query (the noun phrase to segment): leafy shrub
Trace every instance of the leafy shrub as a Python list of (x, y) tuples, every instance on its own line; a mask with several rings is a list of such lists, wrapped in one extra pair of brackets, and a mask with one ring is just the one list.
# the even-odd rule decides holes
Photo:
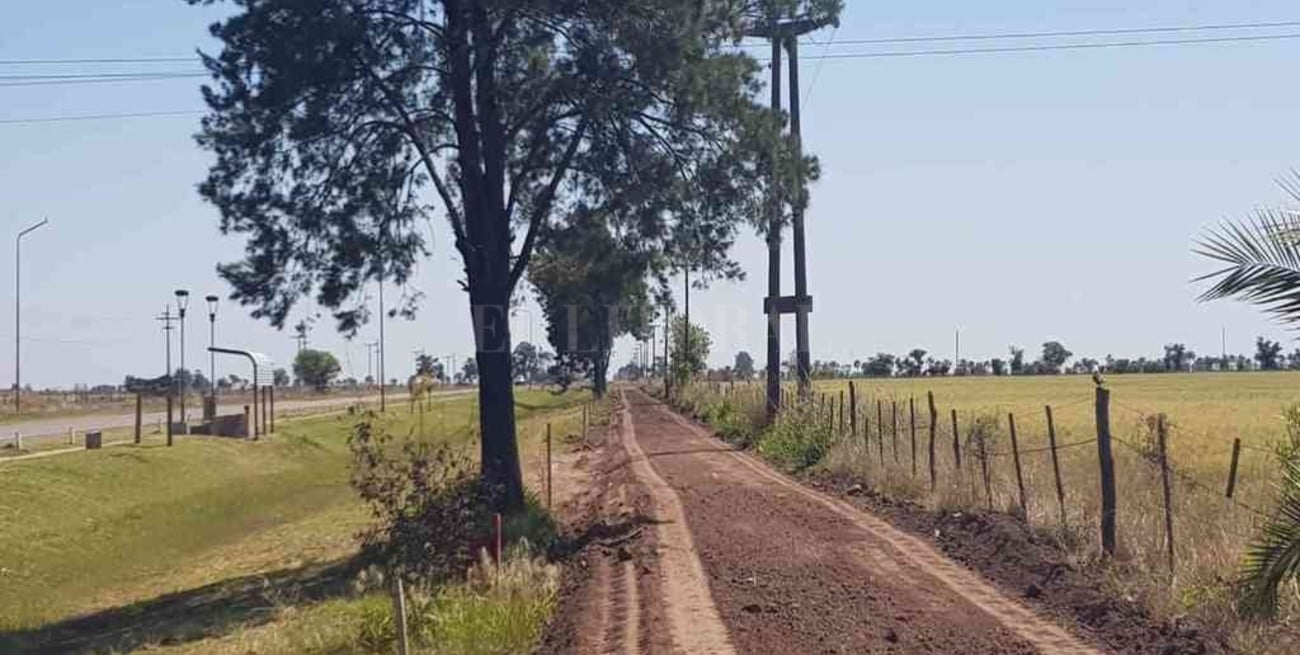
[(445, 444), (412, 439), (396, 444), (388, 433), (376, 426), (374, 413), (367, 413), (355, 425), (348, 443), (353, 456), (352, 486), (368, 505), (377, 522), (361, 535), (366, 554), (412, 581), (436, 581), (461, 572), (472, 558), (475, 545), (485, 545), (491, 529), (491, 494), (485, 489), (468, 461)]
[(999, 415), (994, 413), (982, 413), (974, 416), (969, 425), (966, 442), (966, 447), (971, 456), (978, 458), (982, 447), (984, 452), (993, 453), (996, 449), (1000, 426)]
[(759, 438), (757, 449), (763, 456), (792, 471), (803, 470), (821, 461), (829, 451), (835, 440), (831, 424), (823, 419), (812, 402), (797, 403), (779, 413), (776, 420)]
[[(480, 551), (489, 547), (493, 536), (492, 520), (495, 494), (482, 483), (472, 462), (447, 444), (409, 438), (397, 442), (377, 424), (373, 413), (365, 413), (355, 425), (348, 443), (353, 457), (351, 484), (370, 509), (377, 522), (360, 535), (366, 555), (389, 571), (396, 571), (407, 580), (427, 585), (462, 574)], [(503, 536), (507, 545), (523, 540), (549, 548), (557, 534), (556, 524), (530, 491), (523, 509), (503, 517)]]

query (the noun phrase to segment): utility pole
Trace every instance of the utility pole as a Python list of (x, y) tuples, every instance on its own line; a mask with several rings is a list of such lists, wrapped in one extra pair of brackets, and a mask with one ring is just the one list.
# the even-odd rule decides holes
[(372, 383), (374, 382), (372, 363), (373, 363), (373, 356), (376, 352), (378, 346), (378, 342), (366, 342), (365, 345), (367, 352), (367, 377), (370, 378)]
[(670, 352), (670, 346), (669, 342), (671, 330), (671, 308), (665, 305), (663, 358), (664, 364), (664, 389), (666, 397), (670, 393), (671, 389)]
[(385, 373), (384, 360), (384, 326), (385, 322), (384, 303), (384, 291), (383, 276), (381, 272), (379, 283), (379, 338), (377, 356), (378, 354), (378, 370), (380, 382), (380, 390), (381, 412), (386, 412), (386, 395), (384, 377)]
[[(768, 235), (769, 267), (768, 297), (763, 302), (768, 321), (767, 366), (767, 411), (769, 420), (775, 417), (780, 400), (780, 314), (793, 313), (796, 317), (796, 366), (800, 395), (806, 398), (810, 391), (810, 353), (807, 315), (812, 311), (812, 300), (807, 291), (806, 240), (804, 214), (806, 204), (801, 169), (795, 181), (796, 195), (791, 200), (794, 241), (795, 296), (781, 297), (780, 264), (781, 222), (784, 206), (776, 176), (778, 153), (774, 145), (771, 164), (773, 179)], [(781, 112), (781, 52), (783, 45), (789, 54), (790, 126), (796, 161), (802, 160), (800, 103), (798, 69), (798, 37), (829, 25), (838, 25), (838, 19), (810, 18), (783, 19), (774, 15), (767, 23), (752, 26), (744, 35), (769, 39), (771, 43), (771, 97), (773, 114)]]
[(691, 333), (690, 314), (690, 295), (689, 272), (689, 265), (684, 270), (684, 323), (683, 346), (683, 352), (679, 354), (683, 362), (683, 367), (689, 377), (691, 373), (690, 350)]
[(650, 327), (650, 377), (652, 378), (655, 373), (657, 366), (657, 344), (656, 337), (657, 327), (652, 324)]
[(165, 340), (166, 354), (165, 358), (166, 366), (165, 371), (166, 375), (172, 375), (171, 362), (170, 334), (173, 329), (172, 322), (178, 320), (176, 316), (172, 315), (170, 311), (170, 303), (168, 303), (164, 313), (154, 319), (163, 323), (163, 330), (165, 334)]
[(955, 351), (953, 366), (954, 364), (953, 372), (955, 373), (960, 362), (960, 330), (958, 327), (955, 331)]
[(15, 414), (20, 413), (21, 379), (20, 352), (20, 300), (21, 286), (20, 282), (21, 268), (20, 264), (21, 246), (21, 241), (24, 236), (49, 223), (47, 218), (19, 232), (15, 240), (15, 366), (14, 399)]

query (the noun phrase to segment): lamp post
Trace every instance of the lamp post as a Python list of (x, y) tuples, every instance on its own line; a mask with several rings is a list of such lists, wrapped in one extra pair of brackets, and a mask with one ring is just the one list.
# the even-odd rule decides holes
[(180, 420), (182, 424), (186, 423), (186, 397), (188, 390), (189, 374), (185, 362), (185, 320), (188, 303), (189, 291), (179, 288), (175, 293), (179, 310), (180, 338), (180, 368), (184, 373), (181, 378), (180, 401)]
[[(209, 295), (205, 297), (208, 306), (208, 310), (210, 326), (210, 347), (215, 347), (215, 320), (219, 299), (217, 295)], [(215, 352), (210, 350), (210, 366), (209, 393), (213, 410), (213, 414), (215, 417), (216, 395)]]
[(49, 219), (42, 219), (41, 221), (19, 232), (15, 240), (15, 366), (14, 399), (15, 414), (19, 413), (20, 409), (21, 382), (20, 353), (20, 293), (21, 289), (20, 280), (20, 267), (21, 241), (24, 236), (47, 224)]

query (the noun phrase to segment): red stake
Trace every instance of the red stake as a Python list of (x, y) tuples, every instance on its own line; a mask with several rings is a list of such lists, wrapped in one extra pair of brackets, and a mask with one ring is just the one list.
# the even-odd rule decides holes
[(502, 517), (499, 512), (494, 515), (494, 530), (495, 534), (494, 549), (494, 555), (496, 562), (498, 573), (500, 569), (502, 554)]

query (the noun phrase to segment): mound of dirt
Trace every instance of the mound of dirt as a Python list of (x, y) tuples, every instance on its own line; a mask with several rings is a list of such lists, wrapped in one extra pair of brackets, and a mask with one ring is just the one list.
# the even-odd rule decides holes
[(1232, 652), (1225, 637), (1187, 618), (1165, 623), (1154, 619), (1139, 603), (1114, 597), (1103, 589), (1099, 572), (1082, 570), (1072, 565), (1058, 544), (1033, 532), (1027, 525), (1013, 516), (978, 511), (932, 512), (915, 504), (891, 499), (863, 489), (856, 479), (818, 474), (809, 483), (888, 519), (894, 526), (931, 539), (946, 555), (991, 580), (1012, 595), (1067, 624), (1076, 626), (1075, 632), (1112, 651), (1142, 655), (1218, 655)]

